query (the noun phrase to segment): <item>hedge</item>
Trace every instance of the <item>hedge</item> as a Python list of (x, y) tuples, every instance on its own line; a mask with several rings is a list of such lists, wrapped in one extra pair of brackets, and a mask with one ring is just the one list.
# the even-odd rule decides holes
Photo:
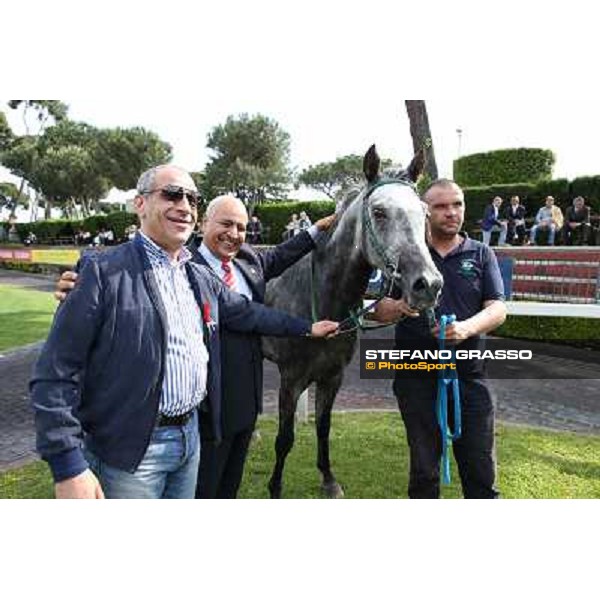
[[(556, 203), (564, 212), (576, 196), (583, 195), (594, 214), (600, 214), (600, 175), (577, 178), (570, 182), (566, 179), (546, 180), (535, 183), (519, 183), (464, 187), (466, 210), (465, 230), (470, 231), (479, 227), (478, 223), (483, 217), (485, 207), (497, 195), (502, 197), (507, 204), (511, 196), (518, 195), (527, 210), (527, 217), (534, 217), (547, 195), (551, 195), (556, 199)], [(29, 231), (33, 231), (40, 240), (57, 237), (73, 236), (81, 227), (96, 235), (102, 225), (113, 230), (117, 239), (123, 239), (125, 227), (137, 223), (137, 215), (125, 212), (114, 212), (107, 215), (93, 216), (81, 221), (55, 220), (16, 225), (22, 240)], [(292, 214), (305, 210), (313, 222), (322, 217), (332, 213), (335, 209), (335, 201), (275, 201), (260, 205), (254, 210), (268, 230), (265, 243), (280, 243), (286, 225)]]
[(64, 219), (40, 221), (29, 223), (22, 223), (16, 224), (17, 230), (21, 238), (24, 239), (28, 232), (33, 232), (37, 237), (40, 242), (58, 237), (72, 237), (81, 229), (89, 231), (94, 237), (101, 228), (110, 229), (114, 232), (116, 239), (122, 239), (124, 236), (124, 231), (129, 225), (138, 223), (137, 215), (121, 211), (102, 215), (90, 216), (83, 220), (68, 220)]
[[(526, 217), (534, 217), (548, 195), (554, 196), (556, 205), (565, 213), (567, 207), (571, 205), (574, 197), (581, 194), (586, 198), (586, 202), (591, 208), (593, 213), (598, 214), (600, 210), (600, 197), (575, 191), (579, 189), (593, 189), (594, 183), (579, 184), (578, 188), (574, 187), (575, 180), (570, 183), (566, 178), (547, 181), (541, 181), (536, 184), (526, 183), (470, 187), (463, 188), (465, 196), (466, 212), (465, 227), (468, 231), (478, 227), (478, 221), (482, 219), (485, 208), (495, 196), (501, 196), (504, 201), (502, 211), (513, 195), (518, 195), (527, 212)], [(598, 183), (600, 185), (600, 176), (597, 176)], [(592, 180), (597, 178), (578, 178)]]
[(570, 185), (570, 193), (572, 197), (583, 196), (589, 204), (596, 207), (596, 210), (600, 210), (600, 175), (594, 176), (585, 176), (579, 177), (573, 180)]
[(566, 317), (553, 317), (509, 315), (503, 325), (496, 330), (493, 334), (502, 337), (542, 341), (550, 343), (562, 343), (572, 346), (600, 350), (600, 319), (593, 319)]
[(317, 220), (330, 214), (335, 211), (335, 203), (332, 199), (323, 201), (281, 202), (274, 204), (259, 205), (254, 212), (259, 218), (268, 231), (264, 239), (265, 243), (276, 244), (281, 242), (285, 228), (293, 213), (299, 214), (301, 211), (305, 211), (313, 223)]
[(516, 183), (521, 182), (534, 183), (551, 178), (555, 159), (554, 153), (550, 150), (535, 148), (498, 149), (490, 152), (473, 154), (461, 157), (454, 161), (454, 179), (462, 186), (475, 186), (490, 185), (500, 183)]

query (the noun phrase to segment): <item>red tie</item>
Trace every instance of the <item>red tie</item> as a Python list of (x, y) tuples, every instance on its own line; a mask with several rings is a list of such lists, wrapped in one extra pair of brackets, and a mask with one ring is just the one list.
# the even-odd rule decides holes
[(235, 280), (234, 273), (231, 267), (231, 261), (222, 261), (221, 265), (224, 272), (223, 280), (227, 287), (231, 289), (235, 288)]

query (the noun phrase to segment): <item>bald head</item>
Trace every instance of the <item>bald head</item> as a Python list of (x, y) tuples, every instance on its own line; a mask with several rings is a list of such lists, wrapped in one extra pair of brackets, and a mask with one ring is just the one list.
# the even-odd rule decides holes
[(216, 257), (223, 261), (230, 260), (236, 256), (242, 243), (244, 243), (248, 221), (248, 214), (244, 205), (239, 199), (231, 195), (224, 195), (214, 198), (208, 205), (205, 216), (203, 243)]
[(246, 221), (248, 218), (246, 208), (240, 199), (230, 194), (215, 197), (208, 205), (205, 213), (205, 217), (208, 221), (213, 218), (215, 213), (226, 208), (235, 208), (235, 210), (246, 213)]

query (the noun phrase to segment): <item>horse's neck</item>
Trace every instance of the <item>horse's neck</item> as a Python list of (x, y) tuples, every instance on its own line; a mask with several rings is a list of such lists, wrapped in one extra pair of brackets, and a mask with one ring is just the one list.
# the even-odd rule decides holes
[(347, 317), (349, 310), (360, 303), (366, 290), (372, 269), (365, 259), (357, 246), (356, 239), (356, 221), (358, 212), (354, 209), (353, 213), (345, 215), (343, 219), (327, 244), (313, 253), (318, 291), (320, 315), (333, 319), (342, 319)]

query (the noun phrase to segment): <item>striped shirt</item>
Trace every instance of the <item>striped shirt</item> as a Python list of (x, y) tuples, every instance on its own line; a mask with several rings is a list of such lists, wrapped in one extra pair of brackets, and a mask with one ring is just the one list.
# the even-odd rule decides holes
[(169, 417), (186, 413), (198, 405), (204, 397), (206, 392), (207, 371), (209, 356), (203, 340), (202, 315), (192, 290), (185, 268), (185, 263), (191, 259), (191, 253), (184, 247), (181, 251), (177, 260), (173, 261), (168, 254), (140, 231), (144, 247), (156, 279), (167, 317), (167, 325), (168, 335), (165, 373), (158, 412)]

